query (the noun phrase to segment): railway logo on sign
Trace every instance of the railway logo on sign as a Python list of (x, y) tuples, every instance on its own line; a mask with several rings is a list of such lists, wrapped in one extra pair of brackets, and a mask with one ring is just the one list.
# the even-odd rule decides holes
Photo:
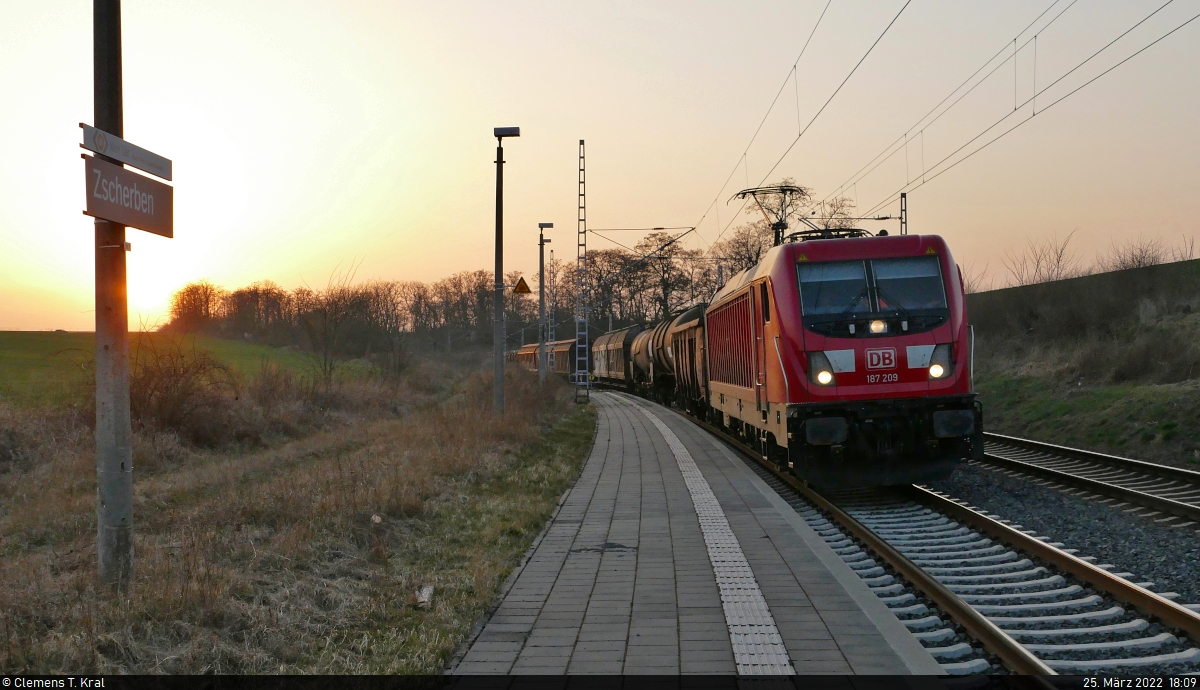
[(868, 369), (894, 369), (896, 366), (896, 352), (894, 348), (878, 348), (865, 350), (866, 360), (866, 365)]
[(80, 123), (83, 133), (83, 141), (81, 147), (104, 155), (118, 162), (130, 165), (167, 180), (172, 180), (172, 161), (126, 141), (119, 137), (87, 125)]

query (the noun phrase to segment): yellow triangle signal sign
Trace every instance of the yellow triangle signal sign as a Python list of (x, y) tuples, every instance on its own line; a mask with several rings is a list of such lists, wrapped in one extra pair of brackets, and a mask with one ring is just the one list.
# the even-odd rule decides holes
[(513, 294), (530, 294), (531, 290), (526, 282), (522, 276), (518, 281), (513, 290)]

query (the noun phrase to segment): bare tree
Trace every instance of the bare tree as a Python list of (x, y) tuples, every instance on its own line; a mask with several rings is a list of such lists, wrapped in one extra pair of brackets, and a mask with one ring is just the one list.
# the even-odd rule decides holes
[(1114, 239), (1107, 254), (1097, 258), (1097, 271), (1106, 272), (1157, 265), (1168, 261), (1170, 257), (1170, 251), (1160, 238), (1151, 239), (1140, 237), (1136, 239), (1131, 239), (1119, 244)]
[(460, 272), (438, 281), (431, 286), (432, 297), (437, 304), (438, 322), (449, 342), (465, 335), (477, 342), (486, 342), (492, 332), (493, 280), (491, 271), (476, 270)]
[(991, 289), (991, 276), (989, 276), (988, 267), (986, 263), (982, 269), (976, 270), (974, 264), (968, 264), (964, 271), (962, 270), (963, 275), (964, 289), (967, 294), (971, 294), (985, 291)]
[(708, 301), (722, 285), (718, 283), (716, 265), (712, 259), (699, 250), (684, 250), (679, 258), (681, 270), (686, 276), (687, 296), (685, 307)]
[(1180, 246), (1171, 248), (1171, 261), (1183, 261), (1195, 259), (1195, 237), (1185, 236), (1182, 241)]
[(221, 288), (204, 279), (186, 285), (173, 295), (170, 307), (171, 320), (167, 329), (179, 332), (207, 331), (222, 315), (222, 306), (227, 293)]
[(810, 221), (824, 230), (846, 229), (855, 227), (856, 222), (853, 217), (855, 206), (853, 199), (846, 197), (838, 197), (814, 202), (808, 206)]
[(287, 292), (271, 281), (260, 281), (251, 285), (223, 295), (223, 325), (232, 329), (238, 336), (260, 337), (289, 328), (293, 319), (291, 297)]
[(638, 266), (631, 266), (634, 256), (622, 249), (603, 249), (588, 251), (587, 280), (590, 287), (590, 301), (592, 316), (602, 322), (611, 317), (614, 324), (620, 324), (630, 311), (629, 292), (625, 289), (630, 283), (639, 280)]
[(1010, 286), (1027, 285), (1055, 281), (1087, 274), (1089, 272), (1081, 266), (1078, 256), (1069, 250), (1069, 243), (1076, 231), (1074, 230), (1061, 239), (1056, 235), (1038, 240), (1029, 239), (1024, 249), (1019, 252), (1009, 249), (1002, 260), (1010, 275)]
[(308, 342), (312, 367), (316, 378), (321, 385), (325, 396), (331, 394), (340, 360), (342, 342), (353, 314), (352, 303), (355, 295), (352, 289), (353, 271), (332, 274), (324, 291), (307, 290), (303, 294), (303, 310), (298, 315), (299, 322)]
[(655, 232), (644, 237), (635, 247), (635, 251), (642, 255), (641, 264), (644, 268), (648, 286), (652, 292), (656, 318), (665, 318), (681, 304), (680, 292), (686, 288), (687, 276), (681, 269), (677, 260), (685, 249), (677, 242), (673, 242), (671, 233)]
[(737, 227), (729, 237), (714, 243), (709, 250), (709, 256), (729, 273), (726, 277), (734, 275), (757, 264), (773, 245), (773, 233), (769, 224), (763, 218)]
[(363, 288), (367, 300), (371, 328), (382, 341), (382, 370), (386, 377), (393, 379), (402, 371), (407, 362), (404, 340), (406, 325), (410, 321), (409, 306), (407, 302), (408, 293), (399, 282), (374, 281)]

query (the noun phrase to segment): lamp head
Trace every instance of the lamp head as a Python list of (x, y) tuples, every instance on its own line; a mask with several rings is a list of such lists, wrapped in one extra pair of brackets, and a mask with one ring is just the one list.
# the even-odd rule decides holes
[(520, 127), (498, 127), (494, 129), (494, 134), (497, 138), (514, 137), (520, 137)]
[(554, 223), (539, 223), (538, 225), (539, 229), (550, 229), (554, 227)]

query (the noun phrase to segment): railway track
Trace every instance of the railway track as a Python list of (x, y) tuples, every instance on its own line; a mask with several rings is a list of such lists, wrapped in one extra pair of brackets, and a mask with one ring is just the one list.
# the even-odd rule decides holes
[[(1175, 594), (1151, 592), (1152, 583), (1136, 583), (1134, 573), (1112, 573), (1111, 566), (1095, 565), (1065, 551), (1062, 544), (1045, 541), (1027, 531), (923, 489), (914, 487), (897, 491), (860, 491), (833, 496), (836, 506), (893, 547), (1055, 673), (1129, 672), (1163, 674), (1200, 671), (1200, 616), (1174, 604)], [(933, 627), (932, 633), (916, 631), (939, 661), (949, 661), (947, 672), (984, 672), (981, 654), (991, 641), (983, 637), (979, 646), (949, 635), (945, 628)]]
[(1011, 671), (1024, 674), (1099, 673), (1175, 674), (1200, 672), (1200, 612), (1176, 603), (1174, 593), (1152, 591), (1153, 583), (1137, 581), (1135, 574), (1112, 572), (1112, 566), (1092, 563), (1058, 543), (920, 486), (861, 490), (822, 495), (715, 427), (685, 416), (742, 451), (748, 465), (781, 495), (913, 632), (949, 675)]
[(1081, 490), (1085, 494), (1103, 497), (1123, 508), (1134, 506), (1141, 509), (1143, 515), (1174, 527), (1200, 529), (1200, 472), (996, 434), (986, 433), (985, 438), (985, 457), (982, 463), (1014, 472), (1037, 477)]

